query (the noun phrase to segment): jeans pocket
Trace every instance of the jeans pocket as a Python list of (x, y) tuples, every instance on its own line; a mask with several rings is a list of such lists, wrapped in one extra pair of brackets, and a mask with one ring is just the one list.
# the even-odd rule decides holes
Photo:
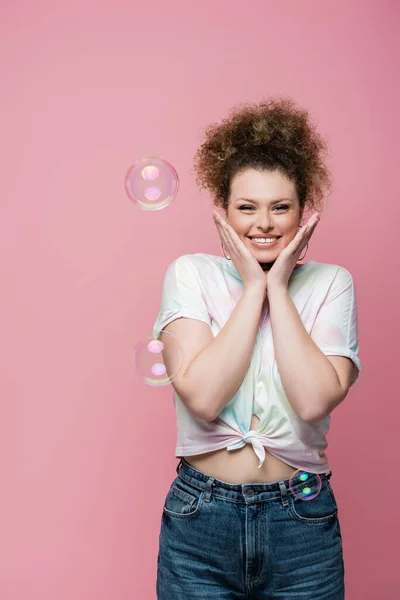
[(167, 495), (163, 507), (163, 512), (169, 516), (175, 518), (185, 518), (192, 517), (199, 512), (203, 501), (204, 492), (187, 484), (178, 478), (172, 483)]
[(289, 512), (293, 518), (304, 523), (313, 524), (328, 523), (335, 520), (338, 513), (338, 509), (333, 492), (327, 480), (324, 480), (321, 489), (316, 497), (309, 500), (303, 500), (292, 495), (289, 498)]

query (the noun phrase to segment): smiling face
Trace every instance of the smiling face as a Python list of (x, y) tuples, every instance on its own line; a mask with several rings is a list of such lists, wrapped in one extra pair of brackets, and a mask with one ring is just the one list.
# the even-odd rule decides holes
[[(264, 269), (270, 268), (281, 252), (297, 234), (301, 216), (301, 212), (295, 185), (278, 170), (272, 171), (247, 169), (234, 177), (231, 183), (231, 190), (226, 217), (228, 222), (240, 238), (250, 250)], [(254, 242), (254, 238), (274, 238), (280, 236), (274, 243), (265, 242), (261, 243)], [(302, 265), (296, 265), (296, 269)]]

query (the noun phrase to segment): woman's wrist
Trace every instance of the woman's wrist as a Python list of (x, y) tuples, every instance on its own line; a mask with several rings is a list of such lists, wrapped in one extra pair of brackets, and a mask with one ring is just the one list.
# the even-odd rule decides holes
[(262, 282), (258, 283), (259, 282), (254, 282), (244, 286), (244, 293), (254, 294), (256, 296), (260, 296), (264, 297), (266, 295), (267, 287), (266, 283)]

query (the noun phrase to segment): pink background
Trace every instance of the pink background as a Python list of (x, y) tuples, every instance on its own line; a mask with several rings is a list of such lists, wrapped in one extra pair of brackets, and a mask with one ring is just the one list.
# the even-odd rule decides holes
[[(343, 532), (348, 600), (393, 600), (399, 597), (398, 551), (399, 527), (399, 407), (397, 375), (399, 371), (399, 195), (398, 177), (399, 87), (398, 4), (392, 1), (192, 2), (64, 1), (23, 1), (1, 3), (0, 15), (1, 97), (1, 297), (0, 394), (1, 398), (0, 593), (1, 600), (154, 600), (159, 528), (164, 497), (175, 474), (175, 420), (171, 387), (153, 388), (144, 384), (134, 372), (131, 351), (137, 340), (150, 332), (159, 309), (162, 280), (168, 263), (181, 254), (200, 252), (222, 254), (211, 214), (211, 197), (196, 188), (192, 160), (207, 125), (223, 118), (236, 103), (258, 101), (269, 95), (289, 95), (309, 110), (330, 144), (334, 190), (306, 258), (343, 265), (354, 275), (358, 292), (360, 357), (365, 372), (332, 418), (329, 453)], [(172, 163), (180, 175), (180, 193), (166, 210), (145, 212), (127, 200), (123, 182), (127, 168), (141, 156), (161, 156)]]

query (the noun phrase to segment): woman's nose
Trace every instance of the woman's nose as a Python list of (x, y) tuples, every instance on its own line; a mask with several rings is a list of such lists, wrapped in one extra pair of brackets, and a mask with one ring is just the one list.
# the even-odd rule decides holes
[(273, 228), (273, 223), (271, 217), (267, 214), (263, 214), (265, 215), (259, 215), (256, 221), (256, 226), (260, 229), (267, 231)]

